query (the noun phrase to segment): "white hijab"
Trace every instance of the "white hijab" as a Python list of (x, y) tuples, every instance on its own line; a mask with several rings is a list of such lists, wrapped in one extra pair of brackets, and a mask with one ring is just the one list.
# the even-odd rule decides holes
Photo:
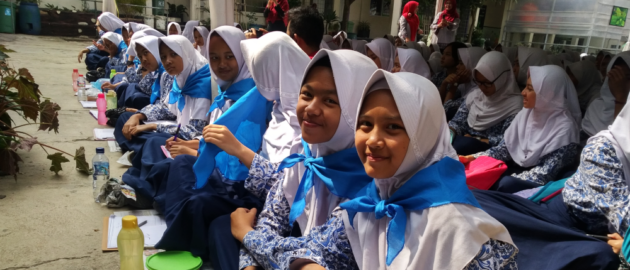
[[(127, 52), (129, 56), (137, 56), (135, 48), (136, 41), (144, 37), (151, 36), (159, 38), (159, 37), (163, 37), (164, 35), (158, 31), (154, 29), (146, 29), (135, 33), (132, 37), (130, 42), (129, 49)], [(151, 52), (158, 62), (159, 63), (160, 62), (160, 58), (158, 46), (158, 43), (156, 43), (156, 50), (155, 52), (146, 47)]]
[(427, 46), (425, 42), (421, 41), (417, 43), (419, 45), (421, 52), (422, 55), (424, 59), (428, 61), (430, 57), (432, 54), (429, 47)]
[(182, 35), (188, 39), (191, 43), (191, 44), (194, 43), (194, 35), (193, 33), (194, 27), (199, 25), (199, 21), (196, 21), (192, 20), (187, 22), (183, 31)]
[(336, 50), (340, 48), (334, 43), (334, 39), (332, 36), (328, 35), (324, 35), (322, 41), (321, 45), (320, 43), (320, 48), (334, 50)]
[(480, 47), (472, 47), (468, 48), (462, 48), (458, 49), (458, 52), (460, 59), (466, 68), (471, 74), (471, 80), (467, 83), (458, 86), (462, 97), (467, 97), (472, 90), (476, 88), (476, 84), (472, 81), (473, 71), (477, 65), (479, 61), (487, 52), (487, 51)]
[[(325, 57), (329, 57), (331, 64), (340, 105), (341, 109), (341, 119), (334, 135), (330, 141), (313, 145), (309, 144), (313, 157), (317, 158), (350, 148), (354, 147), (354, 136), (357, 108), (361, 95), (361, 90), (371, 75), (377, 68), (373, 61), (360, 53), (349, 50), (332, 51), (328, 50), (320, 50), (313, 58), (306, 69), (304, 79), (314, 63)], [(340, 204), (342, 199), (331, 193), (319, 178), (315, 176), (313, 187), (305, 196), (306, 205), (303, 214), (296, 219), (302, 231), (302, 235), (307, 235), (313, 227), (325, 224), (333, 210)], [(285, 196), (289, 204), (292, 205), (305, 168), (301, 162), (291, 168), (285, 169), (285, 176), (282, 183)], [(303, 153), (300, 136), (294, 142), (292, 151), (296, 153)]]
[(567, 67), (578, 81), (578, 85), (576, 87), (578, 98), (581, 104), (588, 104), (601, 88), (602, 84), (601, 80), (599, 76), (599, 72), (594, 62), (587, 60), (578, 62), (572, 64)]
[(537, 165), (540, 159), (546, 155), (558, 149), (571, 143), (579, 143), (579, 128), (578, 124), (581, 118), (581, 113), (575, 89), (569, 77), (563, 69), (554, 65), (540, 67), (530, 67), (529, 71), (536, 97), (535, 107), (531, 109), (523, 108), (517, 115), (503, 136), (509, 152), (514, 161), (522, 167), (531, 167)]
[[(609, 125), (611, 125), (615, 119), (614, 115), (615, 99), (610, 90), (608, 78), (607, 76), (603, 83), (598, 97), (591, 102), (585, 114), (582, 124), (583, 131), (589, 135), (592, 136), (603, 130), (607, 129)], [(627, 64), (630, 64), (630, 52), (622, 52), (612, 58), (607, 68), (607, 72), (610, 71), (614, 63), (618, 58), (622, 58)]]
[(488, 97), (478, 88), (472, 91), (466, 98), (466, 104), (469, 110), (467, 121), (470, 127), (476, 130), (481, 131), (486, 130), (502, 121), (510, 116), (518, 113), (521, 109), (523, 105), (522, 98), (511, 68), (509, 61), (505, 55), (499, 52), (492, 51), (483, 56), (472, 73), (473, 77), (475, 71), (481, 73), (487, 80), (492, 81), (496, 79), (495, 83), (496, 91), (493, 95)]
[(243, 56), (260, 93), (268, 100), (275, 101), (272, 113), (272, 118), (263, 137), (262, 155), (273, 163), (278, 163), (291, 154), (292, 141), (301, 135), (301, 129), (296, 116), (296, 108), (298, 100), (301, 80), (310, 59), (289, 36), (281, 32), (271, 32), (258, 39), (245, 40), (241, 42)]
[(98, 16), (98, 20), (101, 25), (108, 31), (106, 32), (112, 32), (118, 29), (123, 27), (124, 23), (124, 22), (117, 17), (117, 16), (110, 12), (103, 12), (102, 14)]
[(140, 45), (146, 49), (151, 53), (158, 63), (162, 63), (161, 62), (159, 51), (159, 38), (155, 36), (145, 36), (135, 40), (131, 43), (133, 47), (134, 55), (138, 54), (135, 51), (136, 45)]
[(124, 41), (123, 40), (123, 38), (121, 35), (114, 32), (107, 32), (100, 38), (108, 40), (118, 47), (119, 47), (120, 42)]
[(180, 35), (181, 35), (182, 32), (180, 24), (175, 22), (170, 22), (168, 25), (167, 30), (166, 28), (167, 35), (169, 35), (171, 34), (168, 34), (171, 26), (173, 25), (175, 26), (177, 30), (177, 34)]
[(130, 23), (130, 25), (129, 25), (131, 29), (134, 33), (135, 36), (135, 32), (141, 31), (144, 30), (153, 29), (153, 28), (145, 24), (135, 23)]
[(178, 35), (171, 35), (173, 36), (161, 37), (160, 40), (162, 42), (172, 50), (183, 59), (183, 71), (179, 74), (175, 76), (179, 87), (183, 89), (185, 85), (187, 78), (192, 74), (203, 67), (209, 63), (197, 50), (196, 51), (186, 37)]
[(395, 46), (387, 39), (383, 38), (378, 38), (365, 45), (380, 59), (381, 69), (391, 71), (393, 67), (396, 50)]
[(626, 179), (626, 184), (630, 186), (630, 106), (626, 104), (609, 128), (600, 132), (595, 137), (602, 136), (610, 140), (614, 147), (618, 158), (621, 162), (625, 181)]
[(250, 71), (245, 63), (241, 49), (241, 41), (245, 40), (245, 36), (243, 32), (236, 28), (232, 26), (221, 26), (216, 28), (211, 32), (207, 36), (205, 41), (206, 53), (207, 55), (210, 48), (210, 40), (213, 33), (215, 33), (221, 37), (225, 41), (232, 52), (237, 61), (239, 69), (239, 73), (234, 81), (224, 81), (218, 78), (215, 73), (212, 69), (210, 70), (213, 78), (221, 88), (224, 91), (228, 89), (233, 83), (236, 83), (244, 79), (252, 77)]
[[(209, 60), (208, 50), (209, 46), (209, 35), (210, 33), (206, 27), (202, 26), (195, 26), (195, 28), (202, 37), (202, 40), (204, 40), (204, 45), (202, 46), (196, 45), (198, 46), (197, 50), (207, 59)], [(194, 38), (194, 34), (193, 32), (193, 36)]]
[(432, 69), (434, 74), (436, 74), (442, 71), (443, 69), (442, 65), (441, 67), (441, 62), (442, 54), (438, 51), (434, 52), (433, 52), (429, 58), (428, 63), (431, 68)]
[(361, 54), (366, 55), (366, 51), (365, 46), (368, 42), (365, 40), (352, 40), (351, 45), (352, 43), (353, 50), (354, 50), (361, 53)]
[(513, 66), (518, 57), (518, 47), (503, 47), (503, 52), (509, 60), (511, 65), (512, 66)]
[[(469, 205), (452, 203), (419, 211), (405, 211), (407, 221), (405, 231), (405, 244), (390, 266), (386, 265), (388, 223), (391, 219), (387, 216), (377, 220), (374, 213), (357, 213), (354, 218), (352, 227), (346, 211), (343, 216), (345, 227), (354, 256), (360, 269), (364, 270), (405, 269), (463, 269), (478, 253), (483, 244), (491, 239), (495, 239), (512, 244), (511, 238), (505, 227), (481, 209)], [(388, 199), (407, 181), (419, 171), (446, 157), (457, 159), (457, 155), (450, 143), (450, 134), (440, 96), (436, 87), (430, 81), (415, 74), (405, 73), (392, 74), (378, 69), (362, 91), (363, 99), (372, 91), (390, 88), (410, 140), (405, 158), (393, 177), (386, 179), (374, 179), (382, 200)]]
[(399, 60), (401, 67), (401, 72), (409, 72), (417, 74), (429, 79), (431, 79), (431, 74), (430, 69), (428, 65), (422, 56), (417, 50), (413, 49), (397, 48)]
[(518, 49), (518, 57), (520, 68), (519, 74), (518, 75), (517, 82), (522, 85), (525, 85), (527, 80), (527, 73), (530, 66), (543, 66), (548, 64), (547, 56), (546, 52), (541, 49), (537, 48), (531, 48), (519, 46)]

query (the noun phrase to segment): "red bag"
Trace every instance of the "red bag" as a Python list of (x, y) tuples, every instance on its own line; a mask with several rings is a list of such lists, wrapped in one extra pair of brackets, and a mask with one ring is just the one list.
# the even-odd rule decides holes
[(465, 170), (467, 181), (466, 180), (469, 189), (473, 189), (488, 190), (501, 176), (507, 169), (507, 165), (502, 161), (489, 157), (485, 156), (481, 156), (476, 159), (472, 161), (465, 165)]

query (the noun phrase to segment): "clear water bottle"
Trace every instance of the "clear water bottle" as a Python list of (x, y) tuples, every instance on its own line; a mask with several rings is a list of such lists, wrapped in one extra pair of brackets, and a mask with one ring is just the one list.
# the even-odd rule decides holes
[(96, 154), (93, 158), (92, 161), (94, 173), (93, 176), (93, 193), (95, 202), (100, 203), (99, 197), (102, 186), (108, 181), (110, 168), (108, 158), (104, 154), (104, 148), (100, 147), (96, 149)]
[(143, 254), (144, 246), (144, 234), (138, 226), (137, 216), (129, 215), (122, 218), (122, 228), (119, 233), (117, 238), (117, 242), (120, 258), (120, 270), (144, 270)]
[(86, 85), (86, 81), (82, 74), (80, 74), (77, 80), (77, 84), (78, 92), (77, 94), (79, 101), (87, 101), (87, 97), (85, 89)]

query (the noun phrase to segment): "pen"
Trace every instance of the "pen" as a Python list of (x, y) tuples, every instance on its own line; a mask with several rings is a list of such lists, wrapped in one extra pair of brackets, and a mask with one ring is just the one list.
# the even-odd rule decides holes
[(142, 222), (138, 225), (138, 227), (142, 227), (143, 225), (147, 224), (148, 221), (146, 220)]
[(594, 235), (590, 234), (586, 234), (586, 235), (600, 240), (607, 241), (610, 239), (610, 238), (606, 236)]
[(178, 124), (177, 130), (176, 130), (173, 141), (175, 142), (177, 141), (177, 137), (181, 127), (181, 124)]

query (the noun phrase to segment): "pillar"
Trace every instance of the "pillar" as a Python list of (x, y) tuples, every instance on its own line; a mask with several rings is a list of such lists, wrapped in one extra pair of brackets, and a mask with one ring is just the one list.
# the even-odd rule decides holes
[(392, 16), (390, 32), (391, 35), (396, 36), (398, 35), (399, 27), (398, 22), (402, 13), (402, 0), (394, 0), (393, 3), (391, 12)]
[(234, 21), (234, 0), (209, 0), (209, 6), (211, 22), (211, 30), (219, 26), (228, 25), (233, 25)]

